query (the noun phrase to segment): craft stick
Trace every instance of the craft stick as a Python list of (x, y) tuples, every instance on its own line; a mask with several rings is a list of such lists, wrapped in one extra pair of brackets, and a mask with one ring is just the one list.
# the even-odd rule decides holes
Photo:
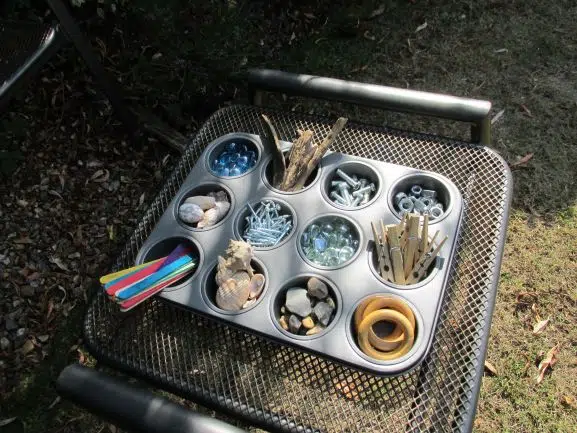
[(387, 278), (389, 281), (394, 282), (394, 276), (392, 267), (392, 263), (389, 250), (389, 245), (390, 245), (387, 241), (387, 232), (383, 220), (380, 220), (381, 232), (381, 237), (383, 245), (382, 251), (385, 263), (388, 267), (388, 271), (386, 276), (382, 275), (383, 278)]
[(115, 293), (115, 297), (123, 301), (128, 299), (155, 284), (179, 268), (189, 263), (194, 260), (191, 256), (185, 255), (172, 263), (164, 267), (148, 277), (125, 289), (119, 291)]
[(415, 252), (418, 251), (418, 239), (419, 219), (419, 215), (410, 215), (409, 217), (408, 228), (407, 233), (408, 231), (407, 243), (404, 252), (404, 273), (406, 279), (413, 268), (414, 262)]
[(159, 259), (136, 266), (118, 271), (101, 277), (99, 281), (102, 285), (106, 284), (132, 273), (158, 262), (164, 258), (159, 258)]
[(194, 270), (192, 268), (183, 273), (175, 276), (169, 279), (167, 279), (145, 291), (144, 291), (137, 295), (124, 302), (120, 303), (120, 309), (123, 313), (133, 308), (152, 296), (163, 290), (163, 289), (189, 274)]
[(161, 259), (157, 262), (150, 266), (142, 269), (136, 272), (104, 285), (107, 295), (114, 296), (116, 293), (142, 281), (157, 271), (170, 264), (179, 258), (191, 252), (192, 251), (190, 247), (182, 244), (179, 244), (168, 256)]
[[(419, 282), (424, 276), (427, 270), (431, 264), (438, 254), (443, 245), (448, 238), (448, 236), (444, 236), (446, 237), (439, 243), (439, 245), (430, 252), (425, 253), (421, 258), (419, 262), (413, 269), (407, 280), (407, 284), (413, 284)], [(438, 232), (434, 235), (436, 236)]]
[(388, 226), (387, 233), (387, 237), (390, 247), (390, 253), (393, 271), (394, 278), (394, 282), (398, 284), (405, 284), (405, 280), (403, 263), (403, 259), (399, 243), (398, 228), (395, 224), (392, 226)]

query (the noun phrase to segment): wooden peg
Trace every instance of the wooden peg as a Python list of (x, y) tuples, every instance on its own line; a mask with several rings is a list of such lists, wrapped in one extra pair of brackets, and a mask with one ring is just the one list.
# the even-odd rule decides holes
[(400, 247), (398, 229), (397, 225), (393, 225), (387, 227), (387, 239), (389, 243), (390, 247), (390, 253), (392, 266), (393, 270), (394, 280), (395, 283), (405, 285), (405, 279), (403, 263), (403, 258)]
[(407, 278), (413, 267), (414, 263), (415, 254), (418, 250), (418, 242), (419, 216), (411, 214), (409, 217), (408, 222), (407, 239), (404, 251), (404, 270), (405, 278)]
[(394, 276), (392, 268), (392, 264), (389, 251), (389, 245), (387, 241), (387, 233), (384, 224), (380, 219), (381, 233), (380, 237), (382, 242), (382, 250), (381, 250), (386, 269), (388, 267), (386, 274), (381, 274), (382, 277), (387, 279), (392, 282), (394, 282)]
[[(439, 243), (439, 245), (430, 252), (425, 253), (414, 267), (411, 272), (407, 280), (407, 284), (414, 284), (420, 281), (424, 277), (427, 270), (432, 263), (435, 259), (443, 245), (448, 238), (448, 236), (444, 236), (446, 237)], [(438, 231), (435, 235), (435, 238), (438, 233)]]
[(424, 217), (423, 224), (420, 241), (419, 245), (418, 252), (416, 252), (415, 257), (414, 264), (418, 263), (419, 260), (426, 251), (428, 251), (428, 233), (429, 219), (429, 215), (425, 213)]

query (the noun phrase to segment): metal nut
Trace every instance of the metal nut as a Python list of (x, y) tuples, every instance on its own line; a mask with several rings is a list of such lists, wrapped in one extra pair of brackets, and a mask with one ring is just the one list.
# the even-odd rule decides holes
[(415, 196), (416, 197), (420, 197), (421, 194), (423, 189), (422, 188), (420, 185), (413, 185), (411, 188), (411, 195)]
[(438, 203), (437, 205), (432, 206), (429, 210), (430, 219), (435, 219), (440, 218), (443, 214), (444, 212), (442, 208), (442, 204), (440, 207)]
[(437, 191), (433, 190), (422, 189), (421, 194), (422, 197), (424, 197), (436, 199), (437, 195)]
[(412, 212), (414, 208), (414, 206), (413, 202), (410, 198), (406, 197), (401, 200), (400, 201), (398, 205), (400, 211), (403, 212)]
[(399, 206), (400, 201), (407, 197), (407, 194), (403, 192), (400, 192), (395, 195), (394, 200), (395, 205)]

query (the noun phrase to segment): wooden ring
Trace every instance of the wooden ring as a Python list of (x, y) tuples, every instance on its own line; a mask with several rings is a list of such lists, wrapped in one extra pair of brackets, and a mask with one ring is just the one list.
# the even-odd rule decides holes
[[(414, 341), (414, 330), (408, 318), (398, 311), (390, 309), (382, 309), (373, 312), (365, 316), (358, 329), (358, 335), (359, 345), (362, 351), (367, 355), (378, 360), (392, 360), (400, 357), (409, 352), (413, 345)], [(369, 341), (369, 331), (375, 323), (380, 321), (387, 321), (392, 322), (401, 327), (403, 332), (403, 340), (400, 346), (394, 350), (389, 352), (379, 351), (372, 346)]]
[[(361, 303), (355, 312), (354, 318), (356, 330), (359, 326), (364, 317), (374, 311), (385, 308), (393, 309), (399, 312), (408, 318), (414, 331), (416, 325), (414, 314), (410, 307), (404, 301), (389, 296), (377, 295), (366, 299)], [(382, 351), (392, 351), (399, 347), (403, 340), (403, 329), (399, 326), (395, 326), (394, 330), (388, 335), (384, 337), (377, 336), (372, 328), (369, 331), (369, 342), (376, 348)]]

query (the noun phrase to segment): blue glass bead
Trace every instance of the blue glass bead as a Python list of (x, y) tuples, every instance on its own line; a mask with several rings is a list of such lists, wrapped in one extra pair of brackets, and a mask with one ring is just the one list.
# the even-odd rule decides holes
[(226, 176), (230, 176), (230, 172), (228, 168), (224, 167), (219, 173), (217, 173), (218, 175), (226, 177)]
[(229, 174), (231, 176), (236, 176), (242, 174), (241, 170), (238, 167), (234, 166), (234, 167), (230, 169)]
[(238, 166), (239, 165), (243, 165), (248, 167), (248, 162), (249, 164), (248, 157), (244, 155), (238, 158), (236, 162)]
[(240, 152), (242, 153), (246, 153), (248, 150), (246, 145), (244, 144), (243, 143), (240, 147)]
[(313, 242), (315, 250), (319, 252), (324, 252), (327, 247), (327, 241), (324, 237), (320, 236), (318, 236), (314, 238)]
[(239, 154), (241, 153), (235, 152), (237, 153), (232, 153), (230, 157), (230, 162), (235, 163), (236, 163), (241, 155)]
[(231, 142), (226, 145), (225, 149), (230, 152), (233, 152), (237, 150), (237, 144), (235, 142)]

